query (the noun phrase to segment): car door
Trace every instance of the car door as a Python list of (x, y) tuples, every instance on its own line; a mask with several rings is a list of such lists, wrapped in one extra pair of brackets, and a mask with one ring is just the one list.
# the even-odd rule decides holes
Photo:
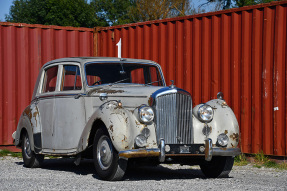
[(42, 81), (41, 86), (39, 93), (39, 95), (36, 102), (40, 113), (40, 118), (42, 126), (42, 146), (44, 153), (48, 148), (48, 150), (54, 148), (53, 138), (55, 132), (54, 129), (54, 108), (55, 100), (54, 98), (57, 85), (57, 77), (59, 66), (57, 65), (50, 65), (44, 69), (41, 80)]
[(60, 72), (61, 77), (59, 80), (59, 91), (55, 95), (54, 120), (54, 130), (55, 134), (53, 139), (54, 143), (54, 148), (57, 153), (72, 153), (76, 152), (80, 139), (83, 130), (85, 125), (85, 119), (84, 100), (82, 96), (78, 97), (77, 95), (84, 93), (82, 81), (81, 76), (80, 65), (76, 63), (66, 63), (61, 66)]

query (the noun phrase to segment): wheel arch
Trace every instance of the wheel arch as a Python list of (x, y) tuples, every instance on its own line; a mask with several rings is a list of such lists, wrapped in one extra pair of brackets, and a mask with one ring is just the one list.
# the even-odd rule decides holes
[(124, 108), (119, 108), (117, 101), (109, 101), (104, 104), (98, 108), (90, 118), (86, 124), (82, 134), (78, 146), (77, 154), (83, 151), (92, 145), (93, 139), (98, 128), (104, 125), (106, 130), (107, 131), (114, 146), (117, 151), (123, 150), (128, 147), (130, 141), (128, 138), (130, 134), (128, 130), (130, 125), (128, 113)]
[(34, 151), (34, 143), (33, 130), (31, 126), (31, 124), (26, 116), (21, 116), (21, 117), (18, 124), (16, 136), (15, 141), (15, 145), (17, 146), (21, 146), (24, 133), (27, 133), (30, 141), (31, 146), (31, 150)]

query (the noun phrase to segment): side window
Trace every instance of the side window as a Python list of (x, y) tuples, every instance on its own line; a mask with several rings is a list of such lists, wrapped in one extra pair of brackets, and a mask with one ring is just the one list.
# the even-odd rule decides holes
[(71, 65), (64, 65), (63, 68), (63, 76), (61, 86), (61, 91), (76, 90), (81, 90), (82, 88), (82, 84), (80, 75), (80, 71), (79, 66)]
[(48, 68), (45, 72), (44, 80), (43, 84), (42, 93), (51, 92), (55, 91), (56, 87), (57, 77), (58, 70), (58, 66), (55, 66)]

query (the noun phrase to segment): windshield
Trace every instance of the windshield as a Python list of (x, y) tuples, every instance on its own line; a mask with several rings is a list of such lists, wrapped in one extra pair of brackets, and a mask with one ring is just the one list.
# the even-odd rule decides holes
[(89, 63), (85, 66), (86, 76), (88, 86), (92, 86), (104, 84), (130, 83), (141, 84), (156, 86), (162, 86), (163, 83), (158, 69), (156, 66), (144, 64), (132, 63)]

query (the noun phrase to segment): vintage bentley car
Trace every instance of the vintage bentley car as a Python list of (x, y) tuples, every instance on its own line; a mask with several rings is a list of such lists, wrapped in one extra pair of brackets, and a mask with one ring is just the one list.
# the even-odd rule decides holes
[(66, 58), (50, 61), (43, 66), (39, 74), (35, 87), (31, 103), (22, 113), (16, 130), (12, 135), (16, 146), (21, 147), (25, 167), (39, 167), (42, 163), (45, 155), (71, 156), (75, 158), (75, 163), (79, 164), (82, 158), (93, 158), (96, 172), (101, 179), (108, 180), (119, 180), (123, 177), (128, 164), (149, 164), (156, 165), (160, 163), (174, 163), (192, 165), (199, 165), (205, 176), (214, 178), (227, 176), (232, 168), (235, 156), (240, 154), (239, 141), (239, 127), (234, 113), (223, 99), (223, 94), (219, 93), (215, 99), (193, 107), (191, 94), (186, 91), (175, 86), (173, 82), (167, 87), (160, 65), (152, 61), (135, 59), (94, 57), (88, 58)]

